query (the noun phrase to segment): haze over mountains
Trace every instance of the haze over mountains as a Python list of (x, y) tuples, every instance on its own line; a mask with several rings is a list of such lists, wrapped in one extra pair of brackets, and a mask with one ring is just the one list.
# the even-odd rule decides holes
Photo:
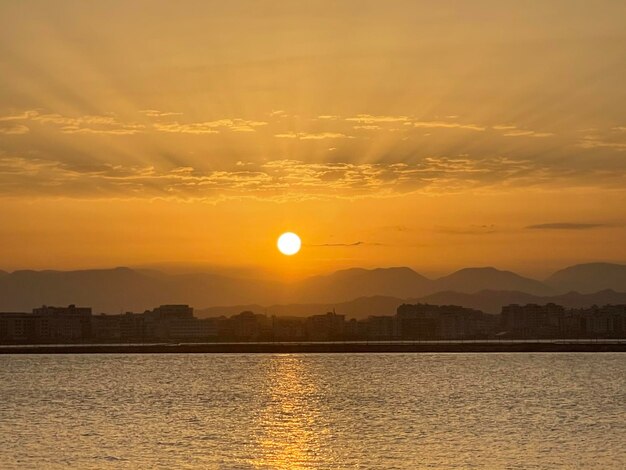
[(626, 304), (626, 292), (618, 292), (608, 289), (592, 294), (580, 294), (575, 292), (554, 296), (537, 296), (517, 291), (495, 291), (485, 290), (472, 294), (452, 292), (442, 292), (418, 298), (401, 298), (382, 296), (361, 297), (347, 302), (311, 304), (280, 304), (265, 306), (256, 304), (213, 307), (197, 310), (196, 314), (201, 317), (211, 317), (223, 315), (229, 316), (245, 310), (281, 316), (308, 316), (333, 310), (352, 318), (365, 318), (371, 315), (391, 315), (395, 314), (397, 307), (404, 303), (426, 303), (438, 305), (458, 305), (494, 314), (500, 313), (502, 306), (514, 303), (521, 304), (533, 303), (538, 304), (554, 303), (569, 308), (581, 308), (595, 305), (616, 304)]
[[(226, 313), (224, 306), (232, 306), (239, 311), (245, 306), (259, 310), (271, 305), (272, 313), (305, 314), (314, 309), (316, 313), (334, 306), (357, 316), (387, 312), (390, 307), (406, 301), (461, 305), (496, 312), (502, 304), (552, 301), (569, 306), (582, 306), (626, 300), (619, 292), (626, 292), (626, 265), (606, 263), (592, 263), (568, 267), (555, 273), (543, 281), (524, 277), (512, 272), (490, 268), (465, 268), (437, 279), (430, 279), (406, 267), (368, 269), (354, 268), (289, 283), (229, 277), (212, 274), (170, 274), (158, 271), (125, 268), (73, 271), (17, 271), (9, 273), (0, 270), (0, 311), (28, 311), (37, 305), (66, 305), (71, 303), (92, 306), (95, 312), (141, 311), (165, 303), (187, 303), (200, 310), (218, 306)], [(583, 295), (562, 295), (573, 291)], [(213, 308), (205, 311), (217, 313), (218, 309)]]

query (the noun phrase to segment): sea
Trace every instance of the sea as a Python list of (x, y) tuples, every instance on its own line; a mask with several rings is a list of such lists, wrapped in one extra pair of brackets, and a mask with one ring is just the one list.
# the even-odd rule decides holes
[(626, 469), (626, 353), (554, 353), (342, 354), (106, 354), (0, 355), (0, 469), (352, 469)]

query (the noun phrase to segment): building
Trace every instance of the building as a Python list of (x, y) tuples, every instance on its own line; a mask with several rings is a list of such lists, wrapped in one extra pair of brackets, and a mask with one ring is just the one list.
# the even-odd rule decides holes
[(66, 341), (78, 341), (91, 337), (91, 324), (92, 310), (88, 307), (77, 307), (73, 304), (66, 307), (60, 307), (44, 306), (33, 309), (33, 314), (36, 318), (35, 323), (35, 336), (44, 342), (61, 340)]
[(340, 340), (344, 339), (345, 321), (345, 316), (336, 314), (334, 311), (321, 315), (316, 315), (308, 317), (305, 323), (307, 338), (312, 341), (325, 341)]
[(160, 324), (160, 328), (157, 329), (158, 333), (157, 339), (193, 339), (197, 340), (202, 339), (208, 340), (217, 337), (217, 329), (215, 323), (208, 319), (199, 319), (194, 317), (192, 318), (171, 318), (163, 320)]
[(443, 340), (482, 339), (490, 337), (496, 333), (498, 322), (498, 317), (494, 315), (471, 309), (466, 309), (457, 307), (450, 310), (445, 311), (440, 314), (440, 325), (439, 338)]
[(422, 340), (428, 340), (437, 339), (439, 335), (439, 323), (438, 319), (439, 307), (427, 304), (418, 304), (414, 305), (404, 304), (397, 308), (396, 319), (397, 317), (398, 332), (401, 339), (409, 340), (413, 339)]
[(626, 305), (606, 305), (602, 307), (593, 306), (589, 309), (574, 311), (574, 315), (579, 316), (580, 320), (579, 322), (581, 330), (587, 337), (600, 338), (623, 338), (626, 334)]
[(397, 328), (397, 318), (390, 316), (370, 316), (364, 322), (364, 327), (366, 339), (379, 341), (395, 339), (398, 335)]
[(215, 340), (218, 334), (217, 323), (212, 320), (202, 320), (194, 317), (192, 308), (187, 305), (163, 305), (152, 310), (141, 313), (127, 313), (119, 315), (108, 315), (104, 314), (93, 316), (92, 321), (93, 338), (100, 341), (141, 341), (198, 340)]
[(545, 338), (626, 338), (626, 305), (609, 305), (580, 309), (568, 309), (551, 303), (544, 305), (509, 305), (502, 308), (501, 315), (493, 315), (460, 306), (441, 306), (425, 304), (400, 305), (395, 316), (371, 316), (363, 320), (349, 319), (332, 312), (307, 318), (267, 316), (249, 311), (242, 312), (229, 318), (224, 316), (205, 319), (197, 319), (188, 305), (164, 305), (143, 313), (128, 313), (116, 315), (92, 315), (90, 308), (74, 306), (58, 307), (44, 306), (33, 309), (32, 313), (12, 312), (0, 313), (0, 344), (98, 342), (189, 341), (338, 341), (446, 340), (485, 339), (498, 337), (526, 339)]
[(279, 341), (301, 341), (306, 339), (306, 334), (303, 321), (301, 318), (282, 317), (271, 316), (272, 330), (272, 339)]
[(563, 327), (563, 320), (565, 317), (565, 311), (564, 307), (551, 303), (545, 305), (529, 304), (523, 306), (515, 304), (502, 307), (500, 322), (501, 330), (508, 336), (518, 338), (539, 338), (558, 337)]
[(398, 307), (396, 316), (397, 322), (398, 336), (403, 339), (426, 340), (476, 339), (489, 337), (495, 333), (497, 322), (497, 317), (474, 309), (451, 305), (442, 305), (419, 304), (411, 305), (405, 304)]
[(167, 305), (162, 305), (152, 310), (144, 313), (146, 337), (154, 339), (161, 340), (188, 339), (203, 339), (208, 340), (217, 336), (217, 328), (214, 322), (207, 320), (201, 320), (193, 316), (193, 308), (184, 304), (171, 304)]
[(104, 314), (92, 316), (92, 338), (100, 340), (111, 340), (140, 341), (147, 338), (146, 325), (147, 323), (145, 314), (140, 314), (128, 312), (120, 315), (110, 315)]
[(184, 304), (171, 304), (169, 305), (162, 305), (146, 313), (148, 317), (156, 319), (169, 319), (173, 318), (184, 319), (194, 318), (193, 313), (193, 308), (188, 305)]
[(228, 330), (230, 334), (230, 339), (237, 341), (259, 341), (272, 339), (272, 321), (266, 315), (253, 313), (252, 311), (245, 311), (238, 314), (231, 316), (229, 320), (230, 324)]
[(5, 313), (0, 313), (0, 343), (22, 343), (36, 340), (36, 318), (34, 315), (26, 313), (10, 312)]

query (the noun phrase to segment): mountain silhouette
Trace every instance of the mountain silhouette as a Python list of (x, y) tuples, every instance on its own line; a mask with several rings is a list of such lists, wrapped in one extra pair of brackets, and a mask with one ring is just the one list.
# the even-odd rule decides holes
[(577, 308), (590, 307), (594, 305), (619, 304), (626, 304), (626, 292), (617, 292), (613, 290), (607, 289), (595, 293), (583, 294), (575, 292), (549, 296), (539, 296), (517, 291), (502, 291), (486, 290), (470, 294), (454, 292), (441, 292), (422, 297), (418, 299), (408, 299), (410, 303), (420, 302), (441, 305), (459, 305), (480, 310), (489, 313), (500, 313), (502, 306), (513, 304), (527, 304), (531, 303), (538, 304), (554, 303), (569, 308)]
[(156, 271), (136, 270), (124, 267), (111, 269), (70, 271), (16, 271), (5, 276), (0, 276), (0, 310), (28, 311), (34, 307), (45, 304), (56, 305), (78, 304), (93, 307), (94, 312), (117, 313), (121, 311), (141, 311), (165, 303), (186, 303), (199, 306), (211, 305), (215, 302), (222, 304), (231, 304), (245, 302), (272, 302), (273, 298), (264, 294), (277, 290), (275, 285), (267, 281), (250, 280), (230, 278), (212, 274), (167, 274)]
[(328, 312), (333, 310), (352, 318), (365, 318), (372, 315), (394, 315), (398, 306), (407, 302), (400, 298), (384, 296), (370, 296), (368, 297), (361, 297), (347, 302), (327, 303), (281, 304), (277, 304), (265, 306), (254, 304), (212, 307), (196, 311), (197, 315), (203, 317), (229, 316), (245, 311), (250, 311), (269, 315), (303, 317)]
[(612, 290), (605, 290), (591, 294), (580, 294), (575, 292), (554, 296), (538, 296), (522, 292), (512, 291), (496, 291), (486, 290), (475, 293), (441, 292), (417, 298), (401, 298), (381, 296), (363, 297), (346, 302), (328, 303), (257, 305), (241, 305), (218, 307), (214, 307), (198, 310), (196, 314), (203, 317), (230, 316), (246, 310), (270, 315), (285, 316), (307, 316), (334, 310), (351, 318), (366, 318), (371, 315), (393, 315), (399, 305), (405, 304), (426, 303), (436, 305), (456, 305), (475, 309), (494, 314), (500, 313), (503, 306), (511, 304), (539, 304), (554, 303), (569, 308), (587, 308), (595, 305), (618, 304), (626, 304), (626, 292), (616, 292)]
[[(500, 304), (532, 302), (536, 298), (551, 298), (574, 290), (585, 294), (610, 289), (626, 293), (625, 265), (595, 264), (574, 266), (557, 272), (544, 283), (514, 273), (493, 268), (465, 268), (438, 279), (430, 279), (406, 267), (368, 269), (352, 268), (288, 283), (264, 280), (231, 277), (210, 273), (174, 274), (151, 270), (123, 268), (71, 271), (39, 271), (25, 270), (8, 273), (0, 272), (0, 311), (28, 311), (43, 304), (56, 305), (79, 304), (93, 307), (94, 312), (117, 313), (121, 311), (142, 311), (164, 303), (185, 303), (201, 309), (213, 306), (242, 306), (313, 305), (323, 310), (336, 305), (360, 300), (361, 304), (346, 306), (361, 314), (372, 314), (395, 306), (394, 299), (424, 299), (430, 303), (464, 305), (494, 311)], [(309, 311), (307, 307), (292, 307), (298, 311)]]
[(413, 299), (408, 299), (407, 303), (426, 303), (436, 305), (459, 305), (464, 307), (477, 309), (489, 313), (500, 313), (502, 305), (517, 304), (540, 303), (547, 303), (543, 297), (524, 292), (516, 291), (481, 290), (482, 291), (470, 293), (451, 291), (444, 291)]
[(519, 291), (537, 295), (545, 295), (551, 293), (552, 289), (539, 281), (521, 276), (515, 273), (508, 271), (504, 271), (491, 267), (482, 267), (480, 268), (465, 268), (438, 279), (434, 282), (435, 288), (430, 292), (447, 291), (453, 291), (463, 293), (472, 293), (487, 289), (492, 290)]
[(296, 283), (291, 288), (290, 301), (305, 302), (340, 302), (368, 295), (378, 295), (398, 297), (417, 295), (431, 291), (432, 281), (407, 267), (393, 267), (389, 268), (366, 269), (356, 268), (338, 271), (329, 275), (315, 276)]
[(583, 293), (588, 293), (597, 291), (603, 289), (612, 289), (618, 291), (626, 291), (626, 265), (609, 263), (589, 263), (571, 266), (556, 272), (546, 279), (545, 283), (557, 291), (577, 291)]

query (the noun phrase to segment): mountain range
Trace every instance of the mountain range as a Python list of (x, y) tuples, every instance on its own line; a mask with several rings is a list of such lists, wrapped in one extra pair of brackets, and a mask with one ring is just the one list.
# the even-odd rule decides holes
[[(353, 268), (289, 283), (264, 280), (238, 278), (205, 273), (183, 274), (172, 274), (154, 270), (123, 268), (71, 271), (35, 271), (25, 270), (10, 272), (0, 271), (0, 311), (28, 311), (37, 305), (66, 305), (71, 303), (92, 306), (95, 312), (141, 311), (165, 303), (187, 303), (199, 309), (217, 306), (226, 312), (226, 306), (264, 308), (291, 305), (291, 311), (309, 311), (307, 305), (315, 305), (316, 312), (339, 305), (368, 315), (383, 311), (395, 302), (415, 301), (463, 305), (488, 311), (498, 311), (501, 304), (556, 301), (568, 292), (573, 302), (580, 302), (607, 303), (604, 299), (621, 298), (619, 292), (626, 292), (626, 265), (606, 263), (591, 263), (571, 266), (556, 272), (542, 281), (489, 267), (466, 268), (436, 279), (430, 279), (407, 267), (369, 269)], [(584, 297), (595, 292), (596, 297)]]
[(554, 303), (569, 308), (586, 308), (595, 305), (618, 304), (626, 304), (626, 292), (618, 292), (609, 289), (590, 294), (580, 294), (576, 292), (553, 296), (538, 296), (517, 291), (495, 291), (485, 290), (471, 294), (452, 292), (441, 292), (418, 298), (409, 298), (403, 299), (394, 297), (382, 296), (361, 297), (351, 301), (335, 303), (289, 304), (280, 304), (265, 306), (254, 304), (214, 307), (198, 310), (195, 315), (202, 317), (230, 316), (245, 311), (249, 311), (271, 315), (300, 317), (323, 313), (334, 310), (351, 318), (365, 318), (371, 315), (393, 315), (399, 305), (405, 304), (426, 303), (437, 305), (458, 305), (494, 314), (500, 313), (502, 306), (512, 304), (525, 304), (532, 303), (539, 304)]

